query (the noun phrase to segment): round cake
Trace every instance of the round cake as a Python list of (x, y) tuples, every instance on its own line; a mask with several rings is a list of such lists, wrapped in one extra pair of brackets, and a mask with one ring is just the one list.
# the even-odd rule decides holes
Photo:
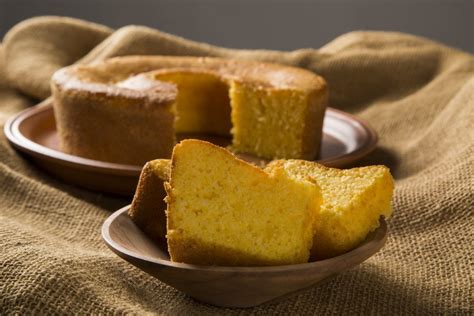
[(326, 84), (323, 78), (304, 69), (260, 62), (197, 57), (147, 56), (128, 56), (115, 58), (87, 65), (76, 65), (57, 70), (52, 79), (54, 109), (61, 149), (67, 153), (97, 160), (129, 164), (142, 165), (147, 161), (159, 158), (169, 158), (176, 140), (176, 134), (198, 134), (228, 136), (232, 138), (231, 149), (237, 152), (246, 153), (267, 159), (284, 158), (315, 159), (319, 152), (322, 133), (322, 126), (328, 95)]

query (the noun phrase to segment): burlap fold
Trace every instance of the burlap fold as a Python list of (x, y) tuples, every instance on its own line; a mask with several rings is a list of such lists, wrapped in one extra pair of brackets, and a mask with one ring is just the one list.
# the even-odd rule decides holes
[[(303, 49), (290, 52), (227, 49), (194, 42), (144, 27), (128, 26), (115, 31), (103, 26), (70, 18), (42, 17), (25, 21), (14, 27), (5, 37), (0, 49), (0, 120), (2, 127), (7, 117), (49, 95), (49, 78), (56, 69), (75, 62), (88, 62), (114, 56), (134, 54), (201, 55), (272, 61), (307, 68), (324, 76), (330, 85), (330, 105), (355, 114), (370, 122), (379, 133), (380, 143), (376, 151), (360, 164), (387, 164), (395, 176), (394, 216), (390, 223), (390, 237), (384, 249), (359, 267), (338, 276), (329, 282), (286, 300), (245, 310), (257, 314), (408, 314), (473, 314), (474, 192), (473, 168), (474, 156), (474, 59), (471, 55), (422, 38), (398, 33), (374, 32), (353, 32), (342, 36), (319, 49)], [(109, 213), (130, 201), (83, 190), (63, 183), (37, 169), (18, 155), (0, 136), (0, 314), (89, 313), (235, 314), (243, 310), (222, 309), (199, 303), (142, 272), (117, 257), (106, 248), (100, 237), (100, 226)]]

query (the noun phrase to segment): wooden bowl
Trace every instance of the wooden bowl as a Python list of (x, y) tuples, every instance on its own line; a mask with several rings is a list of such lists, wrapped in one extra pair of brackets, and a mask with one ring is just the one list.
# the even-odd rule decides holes
[(387, 225), (382, 217), (379, 228), (368, 236), (364, 242), (351, 251), (339, 256), (329, 259), (301, 264), (265, 267), (243, 267), (203, 266), (171, 262), (167, 250), (154, 243), (136, 226), (127, 213), (129, 205), (113, 213), (104, 223), (102, 229), (102, 236), (109, 248), (119, 256), (152, 276), (200, 301), (221, 307), (252, 307), (273, 300), (282, 298), (291, 294), (310, 287), (328, 278), (358, 265), (380, 250), (386, 241), (387, 233)]

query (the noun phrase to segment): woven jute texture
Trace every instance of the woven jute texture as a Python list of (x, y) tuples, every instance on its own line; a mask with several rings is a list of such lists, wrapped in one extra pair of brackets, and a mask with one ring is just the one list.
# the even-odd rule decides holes
[(387, 164), (395, 177), (394, 215), (390, 222), (390, 235), (384, 249), (361, 265), (325, 283), (286, 300), (244, 310), (219, 308), (199, 303), (128, 264), (107, 249), (100, 235), (101, 225), (110, 212), (131, 201), (88, 191), (63, 183), (33, 166), (16, 153), (7, 143), (3, 135), (0, 139), (0, 314), (86, 313), (235, 314), (243, 313), (292, 315), (305, 314), (473, 314), (474, 200), (473, 176), (474, 150), (474, 60), (472, 55), (411, 35), (382, 32), (354, 32), (341, 36), (319, 49), (302, 49), (290, 52), (227, 49), (190, 41), (144, 27), (130, 26), (115, 30), (103, 26), (69, 18), (43, 17), (25, 21), (14, 27), (5, 37), (0, 47), (0, 119), (2, 126), (8, 117), (48, 96), (50, 75), (58, 68), (76, 62), (86, 63), (112, 56), (136, 54), (199, 55), (270, 61), (303, 67), (321, 74), (329, 82), (331, 106), (353, 113), (368, 121), (380, 133), (379, 147), (359, 164)]

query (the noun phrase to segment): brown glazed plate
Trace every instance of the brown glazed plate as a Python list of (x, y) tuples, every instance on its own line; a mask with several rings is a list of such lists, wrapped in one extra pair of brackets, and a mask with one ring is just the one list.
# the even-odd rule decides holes
[(130, 206), (126, 206), (112, 214), (104, 223), (102, 227), (102, 237), (110, 249), (120, 257), (159, 280), (175, 288), (200, 301), (221, 307), (251, 307), (274, 300), (278, 300), (314, 286), (335, 275), (358, 265), (379, 251), (385, 243), (388, 232), (385, 220), (381, 217), (379, 227), (373, 232), (356, 248), (344, 254), (329, 259), (299, 264), (278, 266), (256, 267), (242, 267), (204, 266), (172, 262), (165, 247), (157, 244), (152, 241), (136, 226), (127, 213)]
[[(64, 153), (60, 150), (53, 109), (51, 99), (49, 99), (36, 106), (22, 111), (7, 121), (4, 128), (4, 133), (12, 146), (32, 160), (37, 165), (67, 182), (97, 191), (125, 195), (133, 195), (142, 166), (118, 164), (88, 159)], [(324, 122), (321, 152), (318, 162), (331, 167), (343, 167), (351, 164), (368, 154), (375, 148), (378, 139), (375, 131), (365, 122), (347, 113), (328, 107)], [(181, 135), (181, 138), (198, 138), (207, 140), (220, 145), (229, 145), (229, 139), (199, 135)], [(243, 154), (241, 158), (258, 164), (266, 161), (255, 157)]]

